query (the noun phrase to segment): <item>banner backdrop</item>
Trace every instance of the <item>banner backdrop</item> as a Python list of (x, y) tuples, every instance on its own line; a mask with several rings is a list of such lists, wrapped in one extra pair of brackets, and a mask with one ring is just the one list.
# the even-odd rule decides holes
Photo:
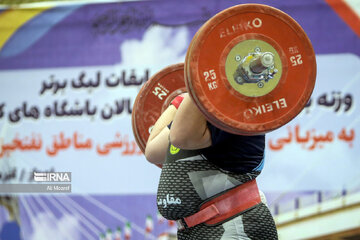
[[(174, 231), (173, 223), (165, 221), (157, 212), (155, 198), (160, 169), (148, 163), (135, 143), (131, 127), (132, 106), (138, 91), (151, 75), (168, 65), (184, 61), (188, 45), (196, 32), (206, 20), (220, 11), (245, 1), (147, 1), (3, 10), (0, 15), (0, 181), (4, 184), (33, 183), (33, 171), (71, 172), (71, 194), (61, 195), (46, 193), (39, 195), (17, 195), (7, 200), (13, 208), (19, 210), (22, 239), (92, 239), (128, 236), (132, 239), (154, 239), (163, 232)], [(321, 0), (291, 1), (249, 1), (274, 6), (289, 14), (303, 27), (312, 42), (317, 58), (317, 82), (311, 99), (302, 113), (287, 125), (266, 135), (266, 159), (264, 171), (258, 178), (260, 188), (269, 195), (290, 192), (349, 189), (360, 186), (359, 177), (360, 133), (360, 114), (358, 104), (360, 93), (360, 27), (359, 12), (350, 1), (325, 1)], [(0, 239), (7, 239), (10, 219), (11, 211), (5, 207), (0, 209)]]

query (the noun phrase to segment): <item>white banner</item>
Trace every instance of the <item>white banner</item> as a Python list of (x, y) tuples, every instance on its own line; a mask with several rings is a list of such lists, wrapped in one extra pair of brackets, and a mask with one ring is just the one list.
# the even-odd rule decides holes
[(332, 190), (349, 189), (359, 185), (360, 153), (360, 140), (357, 136), (360, 131), (360, 114), (357, 99), (360, 95), (360, 58), (353, 54), (331, 54), (317, 56), (317, 81), (310, 101), (305, 109), (293, 120), (285, 126), (266, 135), (267, 146), (265, 168), (259, 178), (261, 187), (266, 191)]

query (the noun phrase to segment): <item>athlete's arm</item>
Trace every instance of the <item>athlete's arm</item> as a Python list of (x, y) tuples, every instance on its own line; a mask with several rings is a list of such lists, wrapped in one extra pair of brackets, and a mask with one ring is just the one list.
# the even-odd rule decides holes
[(169, 133), (170, 131), (167, 126), (169, 125), (174, 118), (177, 110), (173, 105), (170, 105), (162, 114), (157, 121), (154, 126), (149, 136), (145, 150), (145, 156), (148, 161), (155, 164), (161, 164), (164, 162), (169, 143)]
[(186, 94), (177, 112), (172, 124), (170, 132), (170, 140), (172, 144), (176, 147), (183, 149), (196, 149), (205, 148), (211, 146), (211, 137), (210, 132), (207, 126), (207, 121), (203, 115), (194, 103), (191, 98), (188, 94)]

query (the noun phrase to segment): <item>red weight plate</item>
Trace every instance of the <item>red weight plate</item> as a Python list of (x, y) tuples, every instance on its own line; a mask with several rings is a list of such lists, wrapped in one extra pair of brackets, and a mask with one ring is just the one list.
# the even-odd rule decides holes
[(185, 63), (186, 84), (190, 94), (196, 104), (209, 121), (223, 130), (237, 134), (251, 135), (262, 134), (281, 127), (292, 119), (304, 108), (310, 97), (315, 84), (316, 74), (316, 59), (311, 43), (306, 34), (299, 24), (284, 12), (269, 6), (258, 4), (244, 4), (229, 8), (219, 13), (204, 24), (195, 36), (188, 50)]
[(151, 129), (161, 114), (170, 104), (173, 99), (178, 95), (186, 91), (184, 79), (184, 66), (183, 62), (178, 64), (172, 65), (160, 71), (150, 78), (143, 86), (136, 97), (133, 108), (132, 117), (132, 127), (135, 139), (140, 149), (144, 153), (146, 145)]

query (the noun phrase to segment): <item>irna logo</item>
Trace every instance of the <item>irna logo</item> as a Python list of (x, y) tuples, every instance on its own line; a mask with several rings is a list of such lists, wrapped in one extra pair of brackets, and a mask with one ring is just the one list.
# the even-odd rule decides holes
[(71, 182), (71, 172), (34, 172), (34, 181), (39, 182)]

